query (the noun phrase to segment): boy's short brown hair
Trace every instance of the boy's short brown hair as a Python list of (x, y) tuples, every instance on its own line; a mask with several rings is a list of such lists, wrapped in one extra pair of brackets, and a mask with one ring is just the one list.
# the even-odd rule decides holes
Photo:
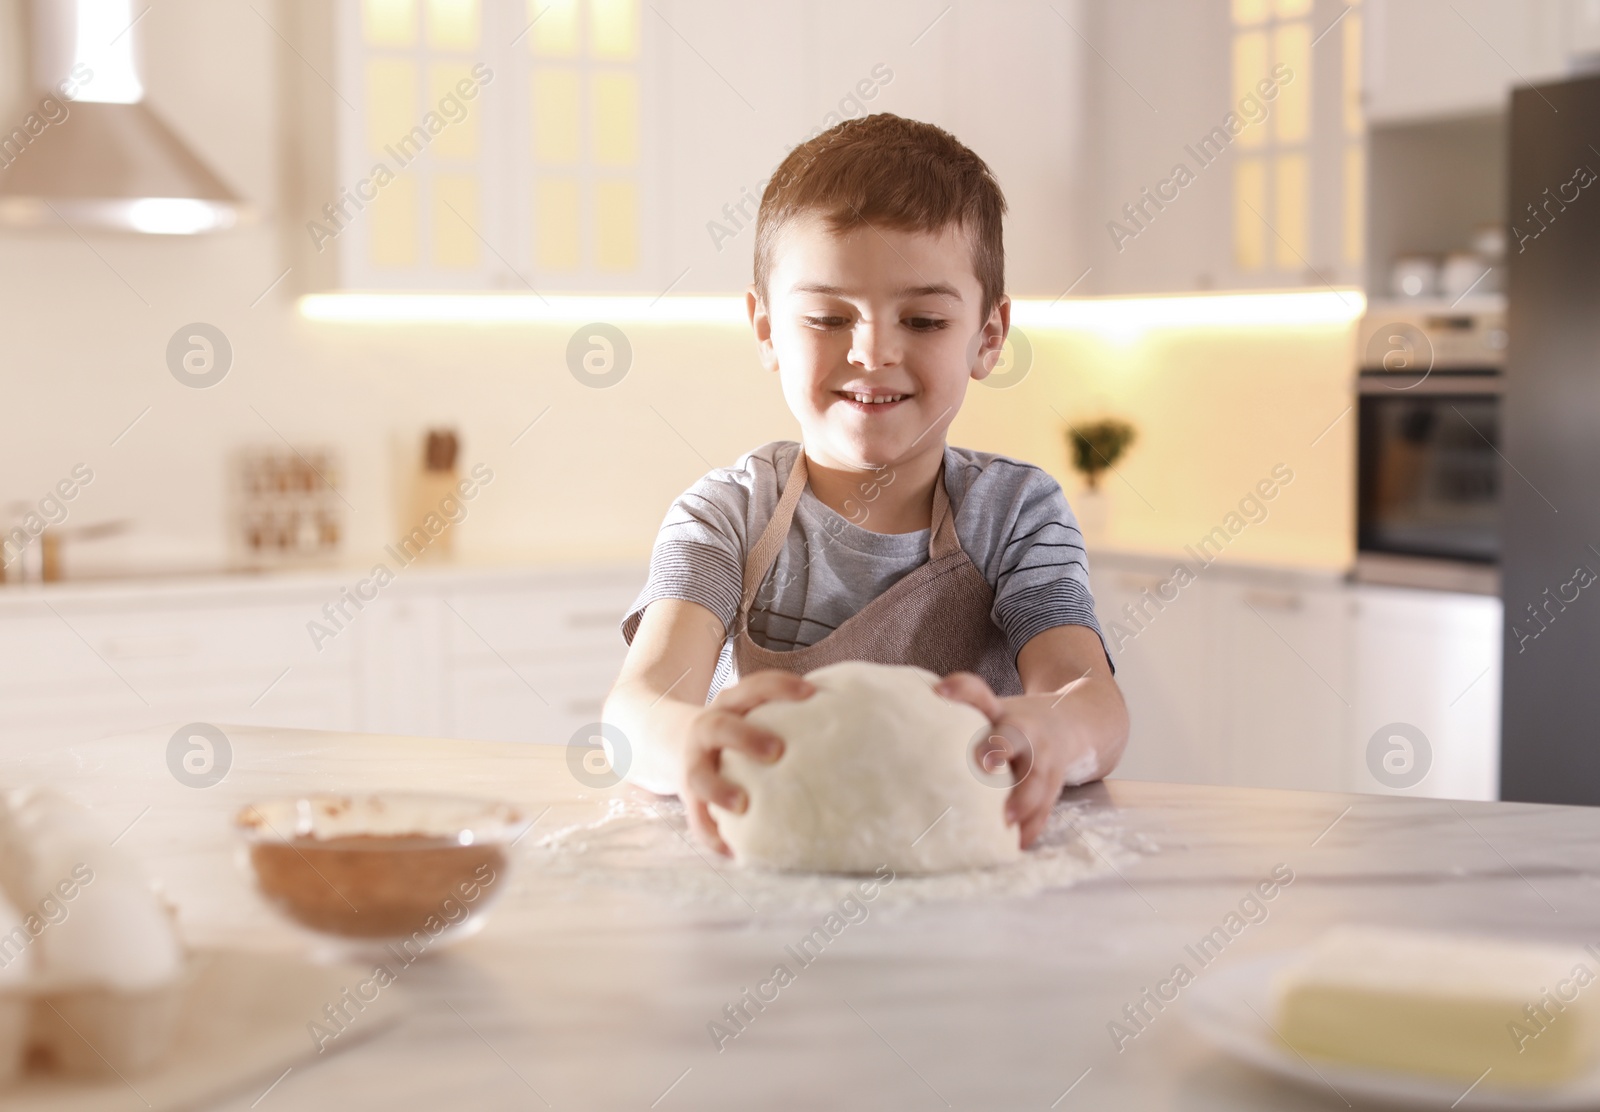
[(936, 126), (884, 112), (845, 121), (794, 148), (774, 172), (763, 193), (756, 224), (754, 280), (759, 297), (766, 303), (776, 241), (783, 226), (800, 213), (820, 213), (831, 232), (840, 233), (864, 223), (912, 231), (938, 232), (954, 222), (966, 231), (971, 242), (973, 269), (982, 289), (981, 321), (986, 320), (1004, 292), (1003, 216), (1007, 203), (988, 165), (950, 133)]

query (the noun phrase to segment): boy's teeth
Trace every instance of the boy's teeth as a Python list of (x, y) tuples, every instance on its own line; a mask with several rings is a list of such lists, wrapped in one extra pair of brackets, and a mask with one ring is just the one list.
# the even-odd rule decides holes
[(879, 404), (902, 400), (906, 395), (891, 395), (876, 397), (866, 394), (855, 393), (847, 396), (861, 403), (868, 404)]

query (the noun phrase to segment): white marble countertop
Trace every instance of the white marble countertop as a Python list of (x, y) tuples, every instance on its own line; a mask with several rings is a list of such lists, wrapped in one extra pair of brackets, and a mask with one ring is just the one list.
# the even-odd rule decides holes
[[(380, 553), (363, 562), (351, 558), (335, 564), (255, 569), (197, 568), (122, 574), (99, 573), (47, 583), (0, 582), (0, 612), (11, 606), (37, 607), (41, 599), (57, 603), (149, 601), (192, 599), (196, 601), (321, 590), (345, 585), (369, 574)], [(534, 581), (566, 582), (575, 579), (634, 576), (643, 583), (648, 561), (615, 559), (601, 562), (552, 562), (527, 558), (504, 557), (492, 560), (455, 559), (411, 564), (397, 584), (402, 590), (450, 581), (487, 586)], [(1308, 565), (1257, 563), (1223, 559), (1210, 564), (1208, 573), (1228, 578), (1290, 585), (1327, 585), (1348, 580), (1351, 569)], [(1125, 572), (1166, 576), (1179, 562), (1195, 567), (1195, 557), (1180, 551), (1166, 552), (1142, 551), (1090, 544), (1090, 565), (1095, 572)]]
[(1332, 1091), (1299, 1090), (1231, 1063), (1186, 1027), (1181, 996), (1119, 1051), (1107, 1025), (1280, 866), (1294, 877), (1200, 977), (1246, 957), (1302, 944), (1331, 923), (1349, 920), (1509, 933), (1543, 940), (1600, 941), (1600, 810), (1186, 786), (1114, 780), (1075, 791), (1062, 806), (1144, 852), (1071, 888), (930, 902), (878, 901), (720, 1052), (707, 1028), (823, 917), (777, 884), (695, 856), (669, 809), (653, 825), (660, 868), (616, 869), (541, 845), (541, 837), (597, 819), (631, 788), (585, 789), (569, 773), (565, 748), (224, 727), (233, 747), (228, 775), (210, 789), (184, 787), (167, 770), (168, 729), (7, 760), (6, 782), (50, 781), (86, 803), (166, 888), (193, 943), (306, 950), (308, 938), (281, 924), (251, 893), (227, 821), (244, 801), (308, 789), (434, 789), (506, 797), (542, 816), (518, 850), (512, 886), (481, 934), (407, 968), (398, 980), (409, 1016), (399, 1026), (290, 1072), (268, 1092), (265, 1081), (217, 1107), (232, 1109), (873, 1109), (1344, 1109)]
[[(264, 570), (211, 570), (123, 576), (104, 576), (48, 582), (0, 583), (0, 611), (38, 609), (42, 604), (144, 604), (170, 602), (204, 604), (221, 601), (321, 592), (346, 586), (371, 574), (374, 561), (364, 563)], [(385, 593), (436, 589), (441, 584), (485, 589), (548, 584), (565, 586), (574, 582), (636, 578), (642, 585), (648, 568), (644, 562), (587, 563), (477, 562), (443, 560), (410, 564)]]
[(1255, 562), (1223, 557), (1206, 564), (1196, 553), (1182, 551), (1160, 552), (1113, 548), (1089, 543), (1089, 562), (1092, 574), (1107, 572), (1125, 572), (1166, 577), (1180, 564), (1207, 575), (1265, 585), (1293, 586), (1331, 586), (1349, 581), (1353, 569), (1349, 567), (1304, 564)]

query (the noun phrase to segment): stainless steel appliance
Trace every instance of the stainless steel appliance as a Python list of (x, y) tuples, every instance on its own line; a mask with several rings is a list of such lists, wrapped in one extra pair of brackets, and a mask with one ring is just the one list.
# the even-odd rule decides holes
[(72, 227), (159, 234), (191, 234), (220, 231), (255, 213), (185, 142), (146, 101), (138, 40), (147, 7), (127, 0), (32, 0), (32, 91), (0, 134), (0, 227)]
[(1372, 306), (1360, 329), (1362, 361), (1358, 382), (1358, 550), (1356, 576), (1361, 581), (1497, 594), (1500, 550), (1500, 407), (1507, 333), (1498, 299), (1488, 298), (1463, 311), (1459, 306)]
[(1508, 302), (1511, 333), (1503, 423), (1506, 456), (1501, 798), (1532, 802), (1600, 804), (1600, 518), (1600, 284), (1600, 76), (1514, 91), (1511, 108), (1508, 198)]

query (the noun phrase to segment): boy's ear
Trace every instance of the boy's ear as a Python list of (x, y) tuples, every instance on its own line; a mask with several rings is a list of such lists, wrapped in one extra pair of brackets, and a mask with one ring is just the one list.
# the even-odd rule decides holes
[(1008, 334), (1011, 303), (1009, 295), (1002, 295), (992, 310), (988, 319), (975, 337), (975, 350), (972, 355), (971, 378), (981, 381), (990, 375), (997, 365)]
[(764, 368), (769, 371), (778, 371), (778, 358), (772, 339), (771, 320), (767, 307), (760, 297), (753, 283), (747, 287), (746, 296), (747, 313), (758, 344), (758, 351)]

